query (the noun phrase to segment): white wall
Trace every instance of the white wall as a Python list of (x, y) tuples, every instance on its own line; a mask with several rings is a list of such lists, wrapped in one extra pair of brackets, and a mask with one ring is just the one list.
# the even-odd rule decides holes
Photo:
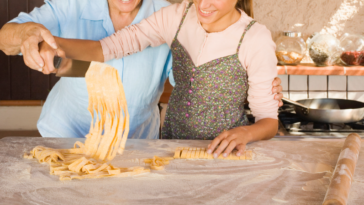
[(4, 106), (0, 106), (0, 130), (37, 130), (36, 125), (38, 119), (40, 115), (42, 107), (41, 106), (23, 107), (12, 106), (10, 107)]
[[(292, 30), (302, 32), (305, 37), (311, 36), (314, 32), (320, 32), (329, 33), (338, 37), (346, 32), (353, 33), (364, 33), (364, 26), (361, 25), (364, 18), (364, 0), (253, 0), (255, 19), (260, 23), (267, 26), (267, 28), (271, 31), (274, 41), (279, 36), (282, 31)], [(175, 3), (181, 2), (183, 0), (169, 0), (170, 2)]]

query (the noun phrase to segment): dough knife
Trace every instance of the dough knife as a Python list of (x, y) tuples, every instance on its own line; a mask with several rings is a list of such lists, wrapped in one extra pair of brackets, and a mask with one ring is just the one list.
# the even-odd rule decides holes
[(57, 69), (56, 76), (59, 77), (85, 77), (85, 75), (91, 63), (91, 62), (86, 61), (72, 60), (67, 65), (60, 68), (60, 66), (62, 62), (62, 58), (58, 56), (55, 56), (54, 59), (53, 63), (55, 68)]

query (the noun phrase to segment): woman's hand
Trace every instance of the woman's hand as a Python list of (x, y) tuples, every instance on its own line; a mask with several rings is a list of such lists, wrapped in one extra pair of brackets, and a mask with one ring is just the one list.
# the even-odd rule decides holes
[[(55, 49), (49, 45), (49, 44), (44, 41), (39, 44), (39, 51), (38, 51), (40, 56), (43, 60), (44, 61), (44, 65), (42, 68), (38, 69), (37, 70), (47, 75), (51, 73), (55, 73), (58, 71), (57, 70), (54, 66), (54, 56), (58, 56), (62, 58), (62, 61), (59, 67), (60, 69), (64, 67), (68, 66), (71, 61), (70, 59), (67, 59), (63, 50), (59, 48)], [(24, 60), (26, 64), (27, 64), (32, 56), (28, 55), (24, 55)]]
[(61, 67), (66, 64), (66, 62), (70, 61), (71, 60), (67, 59), (63, 50), (59, 48), (57, 49), (53, 49), (48, 43), (44, 42), (41, 42), (39, 46), (39, 53), (42, 58), (44, 61), (44, 66), (41, 71), (42, 72), (45, 74), (56, 73), (57, 71), (54, 66), (54, 57), (57, 56), (61, 57), (62, 59), (62, 61), (60, 67)]
[(222, 132), (219, 136), (215, 138), (209, 146), (207, 151), (210, 155), (214, 150), (214, 155), (213, 153), (214, 158), (216, 158), (222, 153), (223, 153), (223, 157), (227, 157), (236, 147), (237, 151), (236, 155), (241, 156), (245, 150), (246, 144), (252, 140), (252, 137), (250, 132), (243, 126), (242, 126), (230, 130)]
[(8, 55), (15, 55), (21, 52), (25, 58), (24, 59), (26, 65), (32, 69), (36, 70), (40, 70), (44, 66), (44, 62), (39, 52), (39, 43), (44, 41), (49, 43), (56, 50), (57, 46), (54, 38), (50, 31), (45, 27), (43, 25), (31, 22), (21, 24), (11, 23), (6, 24), (1, 30), (0, 35), (0, 41), (3, 41), (0, 44), (0, 49), (4, 51)]
[(273, 82), (272, 94), (273, 93), (275, 93), (274, 99), (279, 101), (279, 107), (283, 106), (283, 103), (281, 99), (283, 98), (283, 94), (281, 93), (283, 89), (281, 85), (281, 79), (278, 77), (276, 77)]

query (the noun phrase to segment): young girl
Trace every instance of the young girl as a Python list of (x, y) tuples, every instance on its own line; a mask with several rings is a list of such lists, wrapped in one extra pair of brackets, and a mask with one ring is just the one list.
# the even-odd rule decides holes
[[(207, 149), (209, 153), (214, 152), (215, 158), (224, 151), (224, 158), (236, 147), (238, 157), (243, 152), (247, 143), (254, 141), (272, 138), (276, 134), (278, 125), (277, 117), (278, 103), (274, 98), (271, 83), (277, 74), (276, 67), (275, 46), (268, 29), (251, 18), (252, 12), (252, 0), (194, 0), (192, 4), (188, 0), (163, 8), (138, 24), (126, 27), (113, 35), (100, 41), (91, 41), (56, 39), (60, 49), (65, 51), (67, 57), (80, 60), (91, 61), (107, 61), (114, 58), (120, 58), (142, 50), (149, 46), (156, 46), (166, 43), (170, 46), (173, 56), (173, 70), (176, 84), (170, 99), (165, 122), (162, 132), (163, 139), (214, 139)], [(256, 121), (254, 125), (249, 125), (244, 112), (244, 102), (247, 98)]]

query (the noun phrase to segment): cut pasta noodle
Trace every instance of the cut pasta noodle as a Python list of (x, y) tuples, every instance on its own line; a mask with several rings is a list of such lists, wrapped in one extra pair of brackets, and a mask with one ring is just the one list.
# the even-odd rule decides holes
[(150, 170), (142, 167), (121, 168), (115, 167), (108, 163), (115, 157), (117, 153), (122, 154), (124, 150), (129, 130), (129, 117), (124, 90), (117, 70), (110, 66), (102, 63), (92, 62), (86, 74), (86, 80), (89, 97), (89, 104), (88, 109), (91, 114), (92, 118), (89, 134), (87, 134), (85, 144), (77, 141), (72, 149), (54, 149), (41, 146), (36, 147), (28, 154), (24, 154), (24, 158), (30, 159), (35, 158), (41, 163), (48, 163), (50, 166), (50, 174), (58, 175), (61, 180), (66, 180), (90, 178), (113, 177), (125, 177), (150, 172)]

